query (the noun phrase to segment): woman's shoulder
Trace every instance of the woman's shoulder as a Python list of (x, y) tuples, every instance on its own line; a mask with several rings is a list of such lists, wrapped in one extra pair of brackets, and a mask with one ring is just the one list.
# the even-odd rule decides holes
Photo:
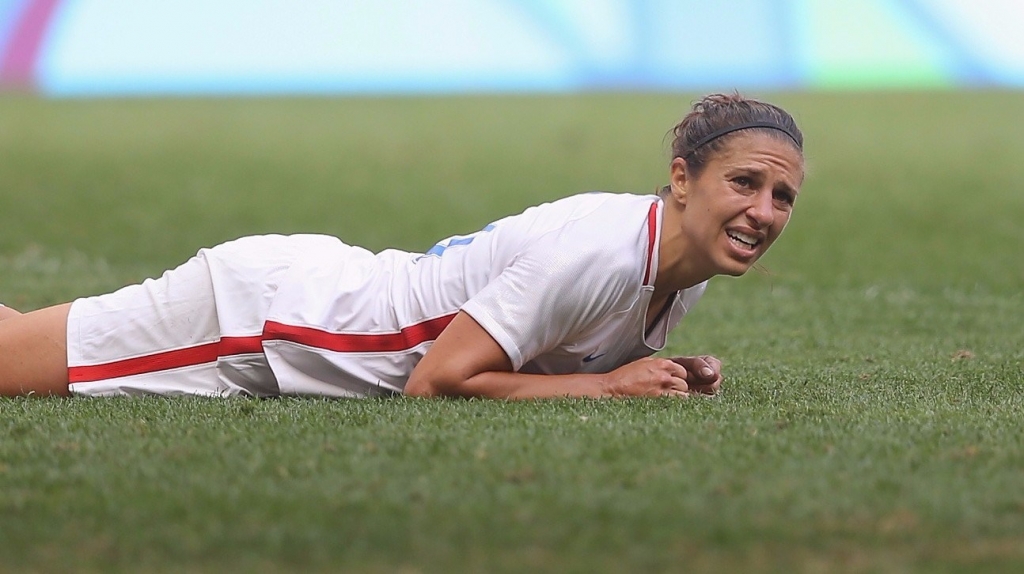
[(602, 244), (624, 234), (631, 236), (645, 227), (647, 217), (653, 204), (659, 200), (656, 196), (603, 192), (587, 192), (566, 197), (532, 207), (519, 214), (498, 222), (499, 225), (505, 222), (517, 224), (537, 236), (554, 232), (560, 234), (596, 234), (597, 243)]
[(629, 193), (621, 193), (601, 191), (590, 191), (572, 195), (546, 203), (538, 205), (536, 209), (568, 210), (577, 217), (584, 217), (592, 214), (608, 212), (622, 216), (629, 216), (624, 210), (629, 210), (633, 208), (644, 211), (657, 199), (657, 195), (645, 195)]
[(648, 257), (647, 238), (649, 232), (648, 221), (652, 206), (658, 201), (656, 196), (595, 192), (568, 197), (548, 204), (560, 210), (560, 217), (547, 228), (534, 247), (544, 250), (553, 263), (558, 262), (561, 267), (582, 274), (596, 273), (610, 279), (618, 277), (630, 284)]
[(646, 242), (649, 231), (649, 219), (657, 216), (652, 209), (658, 202), (658, 197), (615, 193), (592, 193), (579, 196), (580, 206), (568, 220), (562, 229), (564, 233), (574, 236), (581, 246), (600, 252), (618, 248), (632, 254), (637, 244)]

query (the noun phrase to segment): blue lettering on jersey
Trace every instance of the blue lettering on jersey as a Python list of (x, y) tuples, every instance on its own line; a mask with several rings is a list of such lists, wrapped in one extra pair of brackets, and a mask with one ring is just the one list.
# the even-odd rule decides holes
[(426, 256), (434, 255), (435, 256), (440, 256), (450, 247), (470, 244), (480, 233), (492, 231), (495, 227), (495, 224), (489, 224), (480, 231), (466, 236), (456, 236), (448, 239), (435, 245), (424, 254)]

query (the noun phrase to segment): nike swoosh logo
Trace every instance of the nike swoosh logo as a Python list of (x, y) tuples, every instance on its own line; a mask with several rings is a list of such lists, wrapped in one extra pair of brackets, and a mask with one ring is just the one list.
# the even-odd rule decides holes
[(605, 355), (607, 353), (596, 354), (592, 353), (582, 359), (584, 363), (588, 363), (597, 359)]

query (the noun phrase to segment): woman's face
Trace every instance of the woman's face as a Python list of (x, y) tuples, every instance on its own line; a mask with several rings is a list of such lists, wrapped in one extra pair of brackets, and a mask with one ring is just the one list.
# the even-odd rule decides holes
[(803, 179), (803, 161), (801, 153), (789, 142), (756, 131), (731, 137), (724, 149), (708, 161), (699, 177), (693, 179), (686, 172), (684, 159), (677, 158), (673, 161), (671, 174), (672, 194), (682, 205), (682, 230), (690, 247), (690, 256), (696, 255), (700, 261), (695, 261), (709, 277), (717, 274), (742, 275), (763, 255), (779, 236), (788, 222)]

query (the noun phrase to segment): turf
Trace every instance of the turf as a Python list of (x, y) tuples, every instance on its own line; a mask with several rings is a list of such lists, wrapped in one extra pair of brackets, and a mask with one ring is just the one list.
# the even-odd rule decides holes
[[(808, 177), (789, 230), (763, 262), (768, 271), (717, 281), (669, 343), (672, 353), (714, 353), (726, 361), (727, 389), (714, 399), (532, 402), (381, 400), (0, 400), (0, 570), (77, 570), (616, 571), (1012, 571), (1024, 567), (1024, 446), (1019, 424), (1024, 407), (1024, 264), (1018, 249), (1024, 239), (1024, 93), (927, 92), (906, 94), (769, 94), (794, 113), (807, 134)], [(389, 99), (43, 101), (7, 96), (0, 106), (0, 301), (29, 309), (140, 280), (188, 258), (197, 248), (247, 233), (315, 231), (372, 248), (427, 249), (437, 238), (473, 230), (527, 205), (589, 189), (648, 192), (663, 183), (667, 161), (664, 135), (692, 97), (680, 95), (599, 95), (580, 97), (488, 97)]]

